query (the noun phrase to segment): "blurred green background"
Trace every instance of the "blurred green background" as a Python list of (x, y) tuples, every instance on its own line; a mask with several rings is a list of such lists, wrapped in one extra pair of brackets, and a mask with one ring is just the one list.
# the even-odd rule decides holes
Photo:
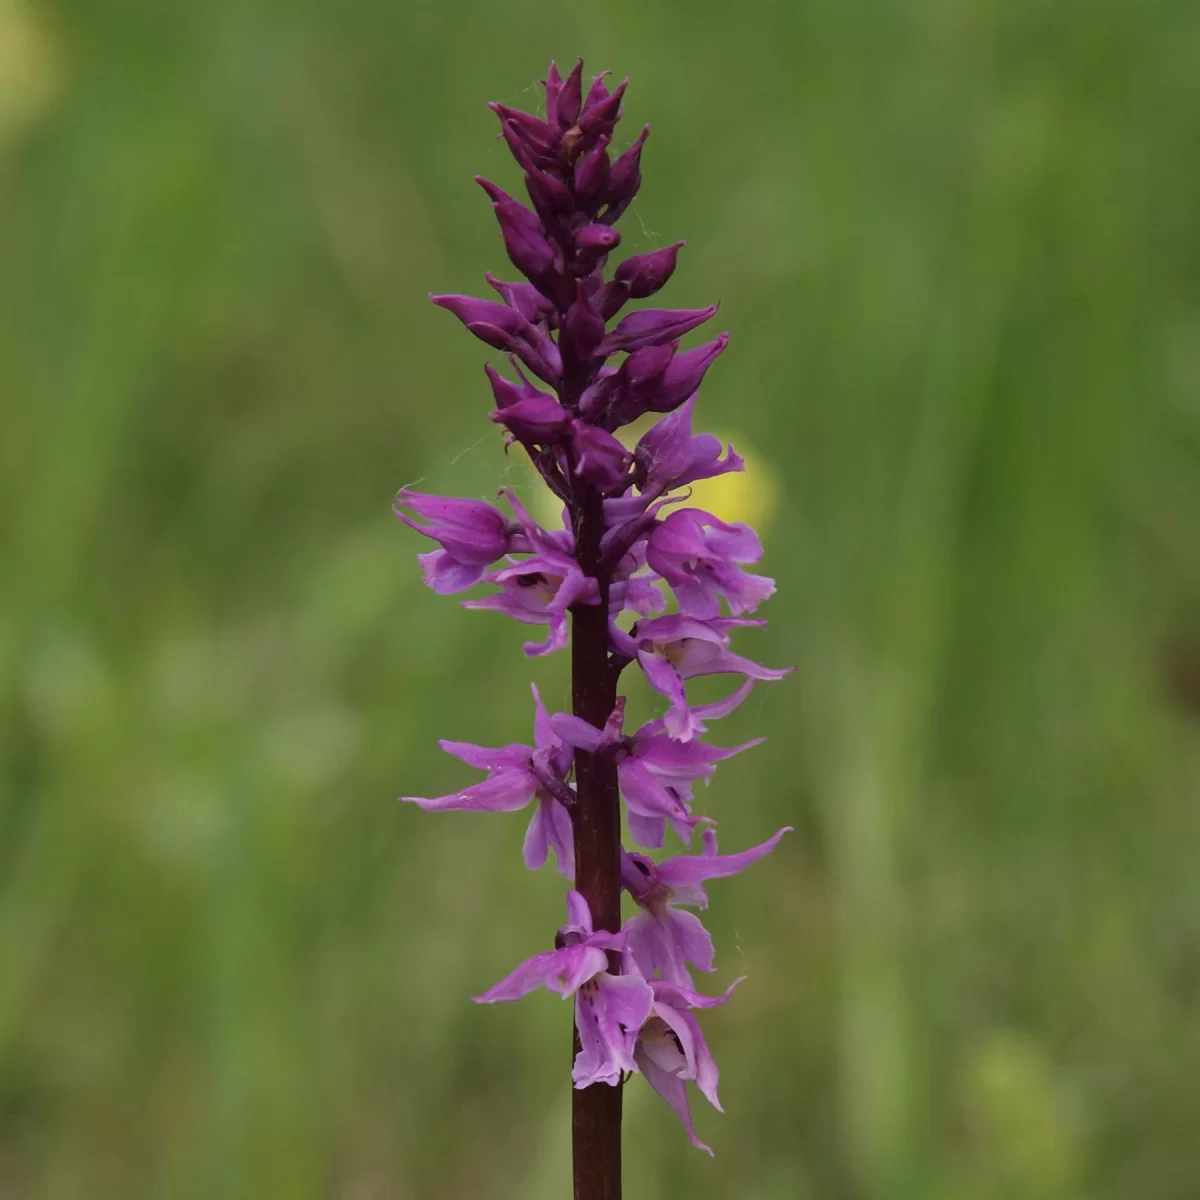
[(632, 76), (625, 135), (651, 120), (644, 192), (624, 224), (626, 251), (689, 239), (669, 303), (721, 302), (733, 341), (702, 395), (703, 417), (756, 456), (750, 487), (780, 590), (744, 652), (801, 669), (713, 730), (722, 745), (766, 732), (767, 745), (726, 765), (702, 801), (735, 849), (792, 822), (798, 831), (751, 873), (713, 886), (718, 987), (747, 972), (736, 1001), (706, 1019), (728, 1115), (695, 1106), (709, 1161), (639, 1080), (627, 1090), (627, 1199), (852, 1200), (1194, 1200), (1200, 1189), (1200, 275), (1200, 6), (1175, 0), (984, 0), (538, 3), (0, 0), (0, 1195), (6, 1200), (558, 1199), (568, 1194), (568, 1007), (547, 994), (488, 1010), (467, 1000), (538, 948), (561, 919), (561, 879), (521, 867), (522, 817), (430, 817), (393, 797), (447, 791), (476, 776), (435, 749), (439, 735), (488, 744), (529, 738), (531, 677), (562, 707), (566, 660), (523, 661), (524, 629), (425, 591), (390, 497), (405, 484), (482, 496), (530, 483), (486, 420), (485, 349), (426, 301), (428, 291), (476, 291), (505, 258), (475, 172), (517, 184), (485, 101), (530, 107), (550, 56)]

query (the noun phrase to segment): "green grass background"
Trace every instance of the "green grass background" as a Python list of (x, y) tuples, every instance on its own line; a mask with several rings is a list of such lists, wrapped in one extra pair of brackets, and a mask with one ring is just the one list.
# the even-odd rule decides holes
[(1175, 0), (883, 0), (562, 2), (0, 0), (0, 1197), (45, 1200), (555, 1200), (568, 1194), (568, 1008), (549, 994), (489, 1010), (467, 1000), (545, 942), (561, 918), (561, 880), (521, 867), (522, 817), (432, 817), (394, 802), (397, 793), (437, 794), (474, 777), (435, 749), (439, 735), (489, 744), (529, 737), (529, 679), (563, 705), (566, 661), (523, 661), (523, 630), (425, 591), (389, 500), (400, 485), (486, 496), (522, 477), (485, 418), (484, 351), (425, 295), (478, 289), (503, 252), (474, 172), (516, 184), (486, 100), (529, 106), (551, 55), (632, 76), (626, 131), (652, 121), (643, 194), (625, 223), (627, 251), (688, 238), (670, 303), (721, 301), (733, 342), (703, 391), (703, 415), (756, 450), (779, 482), (764, 564), (781, 588), (746, 652), (800, 669), (715, 729), (724, 744), (765, 732), (767, 745), (726, 765), (703, 801), (732, 849), (797, 826), (772, 859), (712, 889), (719, 985), (749, 974), (733, 1003), (706, 1019), (728, 1113), (696, 1112), (716, 1159), (691, 1151), (673, 1116), (638, 1080), (627, 1090), (627, 1200), (1194, 1200), (1200, 1193), (1200, 185), (1200, 6)]

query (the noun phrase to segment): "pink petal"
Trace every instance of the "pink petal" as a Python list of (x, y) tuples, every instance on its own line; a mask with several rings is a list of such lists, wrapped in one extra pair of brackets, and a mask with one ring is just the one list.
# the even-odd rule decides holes
[(523, 850), (525, 865), (533, 871), (544, 865), (550, 849), (554, 849), (559, 873), (570, 879), (574, 878), (573, 832), (570, 817), (565, 808), (555, 799), (540, 795), (527, 829)]
[(664, 861), (658, 867), (659, 878), (665, 885), (673, 890), (713, 878), (726, 877), (736, 874), (773, 851), (785, 833), (792, 831), (793, 827), (783, 827), (767, 841), (740, 853), (729, 855), (706, 854), (678, 857)]
[(648, 817), (667, 817), (682, 821), (686, 824), (695, 824), (684, 804), (665, 787), (637, 757), (628, 757), (618, 765), (618, 776), (621, 790), (630, 811)]
[(625, 927), (627, 948), (633, 956), (638, 968), (648, 980), (657, 976), (668, 982), (691, 988), (692, 982), (687, 966), (689, 960), (705, 971), (711, 971), (714, 953), (710, 937), (699, 920), (689, 913), (667, 908), (659, 915), (644, 911), (629, 919)]
[(632, 1054), (638, 1032), (648, 1017), (653, 1003), (653, 992), (644, 980), (634, 975), (614, 976), (606, 972), (595, 977), (591, 987), (578, 995), (576, 1003), (576, 1024), (580, 1035), (581, 1049), (573, 1067), (573, 1079), (577, 1089), (597, 1083), (618, 1084), (623, 1072), (637, 1070)]
[(660, 817), (649, 817), (627, 810), (627, 821), (632, 838), (640, 846), (651, 849), (661, 848), (665, 843), (666, 820)]
[(441, 739), (438, 744), (443, 751), (480, 770), (522, 769), (527, 768), (532, 754), (531, 748), (523, 745), (511, 744), (497, 748), (484, 747), (473, 744)]
[(550, 717), (550, 723), (556, 737), (571, 745), (589, 752), (596, 750), (602, 741), (602, 732), (588, 722), (572, 714), (556, 713)]
[(658, 655), (648, 651), (639, 651), (637, 658), (652, 688), (671, 701), (671, 706), (662, 719), (668, 733), (679, 740), (686, 741), (697, 735), (699, 729), (688, 707), (686, 692), (683, 681), (675, 667)]
[(402, 801), (415, 803), (427, 811), (480, 811), (503, 812), (514, 811), (525, 806), (533, 796), (537, 783), (527, 771), (502, 771), (489, 779), (456, 793), (436, 798), (400, 797)]
[[(706, 720), (717, 719), (728, 715), (737, 709), (749, 695), (754, 685), (754, 679), (746, 678), (738, 688), (727, 697), (721, 700), (696, 707), (691, 710), (692, 716), (697, 725)], [(665, 727), (664, 720), (660, 718), (641, 727), (635, 737), (647, 737), (664, 732)], [(702, 733), (707, 732), (707, 728), (702, 726), (698, 732)], [(746, 743), (747, 747), (754, 743)]]
[(720, 616), (720, 591), (711, 577), (706, 573), (684, 576), (672, 583), (681, 613), (702, 620), (709, 620)]
[(697, 1148), (706, 1151), (711, 1157), (713, 1150), (696, 1136), (691, 1116), (686, 1083), (676, 1075), (661, 1068), (647, 1054), (643, 1045), (639, 1044), (635, 1052), (635, 1062), (649, 1084), (677, 1113), (693, 1145)]
[(549, 715), (540, 697), (536, 684), (534, 683), (531, 688), (535, 703), (534, 731), (535, 745), (540, 749), (556, 746), (558, 741), (551, 727)]
[(586, 933), (591, 933), (594, 928), (592, 916), (587, 901), (579, 891), (573, 889), (568, 891), (566, 899), (569, 923)]
[(487, 572), (487, 564), (467, 564), (456, 559), (445, 550), (436, 550), (417, 555), (425, 583), (438, 594), (444, 595), (453, 594), (466, 590), (481, 580)]
[(605, 951), (594, 945), (585, 943), (567, 947), (556, 953), (560, 956), (561, 962), (555, 978), (547, 981), (547, 988), (562, 995), (573, 995), (586, 983), (608, 968), (608, 960)]
[(697, 1019), (689, 1012), (676, 1009), (668, 1005), (655, 1004), (655, 1015), (666, 1022), (679, 1040), (686, 1063), (686, 1068), (681, 1074), (681, 1078), (694, 1080), (702, 1093), (718, 1111), (723, 1111), (717, 1096), (719, 1071), (700, 1029)]
[[(679, 957), (705, 972), (713, 971), (714, 950), (710, 935), (696, 914), (668, 906), (665, 912), (668, 934)], [(690, 986), (690, 977), (681, 981)]]
[(499, 612), (523, 623), (537, 625), (549, 625), (551, 620), (550, 614), (543, 610), (534, 610), (521, 603), (516, 597), (507, 592), (500, 592), (475, 600), (463, 601), (463, 607), (474, 610)]
[(547, 951), (534, 956), (522, 963), (507, 976), (483, 994), (471, 998), (478, 1003), (491, 1003), (518, 999), (546, 983), (547, 976), (554, 972), (562, 951)]

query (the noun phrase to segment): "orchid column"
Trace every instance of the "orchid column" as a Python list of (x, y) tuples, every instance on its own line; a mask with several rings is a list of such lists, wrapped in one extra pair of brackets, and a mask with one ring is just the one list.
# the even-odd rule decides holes
[[(691, 968), (713, 971), (713, 944), (698, 918), (674, 905), (706, 906), (704, 880), (735, 873), (774, 848), (784, 831), (742, 854), (719, 855), (711, 821), (691, 812), (692, 785), (712, 778), (718, 761), (755, 743), (721, 750), (699, 741), (707, 725), (741, 704), (755, 681), (784, 676), (730, 651), (731, 636), (775, 589), (772, 581), (743, 570), (763, 553), (753, 530), (686, 505), (689, 483), (743, 468), (739, 457), (710, 434), (692, 434), (694, 396), (727, 336), (684, 351), (679, 340), (717, 311), (641, 309), (608, 326), (628, 302), (653, 296), (672, 276), (681, 243), (625, 259), (606, 280), (607, 257), (621, 242), (615, 224), (637, 194), (647, 126), (623, 153), (609, 157), (626, 85), (609, 90), (602, 74), (583, 96), (581, 62), (564, 81), (552, 63), (546, 81), (546, 119), (492, 104), (524, 179), (532, 209), (486, 179), (477, 180), (492, 202), (509, 257), (525, 281), (488, 280), (499, 300), (433, 296), (483, 342), (507, 354), (514, 379), (486, 367), (496, 407), (490, 416), (519, 444), (563, 507), (563, 527), (546, 529), (506, 490), (511, 516), (483, 501), (446, 499), (404, 490), (396, 514), (441, 547), (420, 557), (428, 585), (449, 595), (486, 581), (497, 590), (464, 603), (547, 628), (547, 640), (524, 645), (528, 656), (572, 646), (572, 713), (549, 714), (535, 690), (534, 744), (493, 749), (444, 740), (441, 747), (488, 776), (457, 793), (433, 799), (404, 797), (430, 810), (510, 811), (534, 804), (524, 848), (526, 866), (539, 868), (553, 850), (558, 870), (574, 883), (553, 949), (535, 955), (477, 1001), (512, 1000), (540, 985), (575, 1000), (573, 1140), (576, 1200), (616, 1200), (620, 1195), (621, 1085), (640, 1072), (679, 1114), (695, 1145), (686, 1085), (693, 1083), (717, 1107), (717, 1071), (694, 1013), (725, 1001), (695, 992)], [(667, 704), (663, 717), (627, 736), (618, 678), (634, 662)], [(664, 847), (668, 825), (685, 844), (703, 823), (703, 852), (659, 861), (621, 847), (621, 797), (631, 839), (646, 850)], [(705, 674), (730, 674), (742, 680), (726, 700), (690, 707), (685, 680)], [(647, 414), (664, 414), (629, 452), (614, 432)], [(622, 925), (621, 890), (626, 890), (637, 913)]]

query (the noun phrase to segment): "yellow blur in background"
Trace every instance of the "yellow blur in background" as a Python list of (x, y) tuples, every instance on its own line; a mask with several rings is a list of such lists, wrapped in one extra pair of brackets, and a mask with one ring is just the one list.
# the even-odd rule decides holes
[(394, 797), (443, 794), (475, 777), (436, 748), (439, 737), (496, 745), (530, 738), (529, 680), (555, 708), (567, 704), (566, 656), (524, 660), (525, 629), (424, 590), (413, 556), (425, 547), (389, 513), (399, 486), (480, 497), (535, 485), (489, 420), (484, 347), (426, 301), (429, 291), (478, 293), (505, 257), (476, 173), (519, 187), (486, 101), (531, 107), (550, 57), (630, 75), (625, 133), (653, 124), (622, 254), (688, 239), (663, 303), (684, 309), (717, 300), (732, 343), (706, 379), (695, 417), (747, 456), (747, 472), (696, 486), (693, 503), (760, 526), (778, 591), (737, 648), (764, 663), (800, 668), (712, 729), (718, 745), (767, 735), (698, 794), (729, 850), (796, 826), (771, 858), (711, 889), (717, 988), (750, 977), (704, 1024), (722, 1071), (723, 1116), (695, 1103), (703, 1156), (639, 1079), (627, 1087), (626, 1200), (1194, 1200), (1200, 1192), (1200, 804), (1200, 165), (1200, 12), (1195, 5), (1096, 0), (1085, 9), (1026, 0), (862, 0), (725, 7), (703, 0), (584, 6), (234, 0), (0, 2), (0, 1195), (5, 1200), (559, 1200), (568, 1185), (570, 1008), (547, 993), (484, 1010), (468, 1000), (548, 942), (562, 915), (562, 879), (521, 866), (522, 817), (423, 814)]

